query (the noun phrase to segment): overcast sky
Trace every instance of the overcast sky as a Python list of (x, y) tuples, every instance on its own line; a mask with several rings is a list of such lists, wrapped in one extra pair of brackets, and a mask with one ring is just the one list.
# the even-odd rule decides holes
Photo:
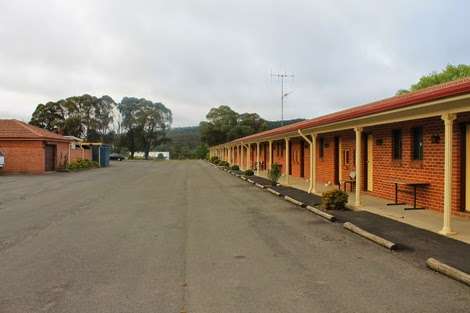
[(280, 119), (280, 81), (270, 78), (270, 73), (287, 72), (296, 76), (286, 82), (286, 92), (294, 91), (286, 99), (285, 118), (308, 118), (340, 109), (391, 96), (400, 88), (407, 88), (422, 75), (442, 68), (447, 64), (470, 63), (470, 1), (433, 1), (429, 0), (399, 1), (359, 0), (355, 1), (274, 1), (242, 0), (232, 1), (210, 0), (205, 1), (149, 0), (118, 1), (112, 0), (48, 1), (0, 0), (0, 118), (17, 118), (28, 120), (38, 103), (86, 93), (98, 96), (107, 94), (119, 102), (123, 96), (134, 96), (162, 102), (174, 112), (174, 126), (197, 125), (211, 107), (226, 104), (239, 112), (256, 112), (266, 119)]

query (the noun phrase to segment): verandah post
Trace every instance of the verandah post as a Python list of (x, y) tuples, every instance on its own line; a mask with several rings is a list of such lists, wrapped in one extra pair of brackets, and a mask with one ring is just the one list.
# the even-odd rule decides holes
[(289, 170), (290, 164), (289, 159), (290, 154), (289, 143), (289, 137), (286, 137), (285, 140), (285, 147), (286, 145), (285, 152), (286, 150), (285, 157), (285, 171), (286, 181), (286, 185), (289, 185)]
[(358, 127), (353, 130), (355, 130), (356, 152), (356, 162), (355, 166), (356, 174), (356, 181), (355, 200), (355, 204), (353, 204), (357, 207), (361, 207), (361, 196), (362, 174), (362, 170), (363, 172), (362, 165), (362, 133), (363, 129), (360, 127)]
[(457, 116), (451, 113), (447, 113), (440, 116), (444, 122), (445, 131), (444, 138), (445, 155), (444, 158), (444, 196), (443, 219), (443, 226), (439, 233), (446, 235), (451, 235), (456, 233), (452, 231), (451, 224), (452, 198), (452, 174), (453, 164), (452, 160), (453, 132), (453, 122)]

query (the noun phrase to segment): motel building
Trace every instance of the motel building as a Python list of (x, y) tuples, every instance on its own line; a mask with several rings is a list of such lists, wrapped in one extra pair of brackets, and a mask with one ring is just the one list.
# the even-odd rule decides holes
[(455, 234), (452, 224), (457, 219), (463, 223), (467, 232), (470, 224), (470, 79), (463, 79), (348, 109), (244, 137), (227, 143), (211, 147), (209, 154), (237, 165), (243, 170), (253, 169), (258, 176), (265, 177), (273, 162), (280, 164), (283, 175), (279, 183), (320, 195), (323, 191), (333, 188), (340, 188), (349, 192), (349, 205), (356, 208), (379, 207), (397, 211), (402, 207), (390, 205), (395, 203), (404, 205), (409, 209), (422, 209), (440, 212), (438, 229), (440, 234), (449, 235)]

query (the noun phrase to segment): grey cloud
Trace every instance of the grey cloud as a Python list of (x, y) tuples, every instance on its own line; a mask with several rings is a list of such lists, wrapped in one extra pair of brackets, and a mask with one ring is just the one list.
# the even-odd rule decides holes
[(393, 95), (397, 89), (407, 87), (423, 74), (440, 69), (448, 63), (468, 63), (470, 45), (465, 34), (470, 25), (470, 5), (465, 1), (363, 1), (117, 1), (21, 1), (0, 1), (0, 116), (27, 117), (38, 103), (84, 93), (112, 95), (117, 101), (124, 96), (139, 96), (166, 103), (174, 112), (175, 126), (197, 124), (211, 107), (221, 104), (228, 104), (238, 111), (255, 111), (269, 119), (279, 119), (279, 83), (269, 77), (270, 70), (295, 73), (295, 78), (287, 83), (286, 90), (293, 90), (286, 103), (286, 118), (309, 117)]

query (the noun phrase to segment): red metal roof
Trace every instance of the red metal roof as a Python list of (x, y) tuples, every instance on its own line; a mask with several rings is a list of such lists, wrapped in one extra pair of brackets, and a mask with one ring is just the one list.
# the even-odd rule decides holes
[(7, 120), (0, 120), (0, 140), (5, 139), (17, 139), (40, 140), (66, 141), (71, 141), (71, 140), (63, 136), (20, 121), (12, 119)]
[(270, 137), (299, 130), (326, 125), (348, 120), (407, 107), (445, 98), (456, 96), (468, 93), (470, 93), (470, 78), (463, 79), (434, 86), (420, 90), (362, 105), (318, 117), (308, 120), (269, 130), (233, 140), (233, 143), (244, 141), (248, 141), (259, 138), (266, 137)]

